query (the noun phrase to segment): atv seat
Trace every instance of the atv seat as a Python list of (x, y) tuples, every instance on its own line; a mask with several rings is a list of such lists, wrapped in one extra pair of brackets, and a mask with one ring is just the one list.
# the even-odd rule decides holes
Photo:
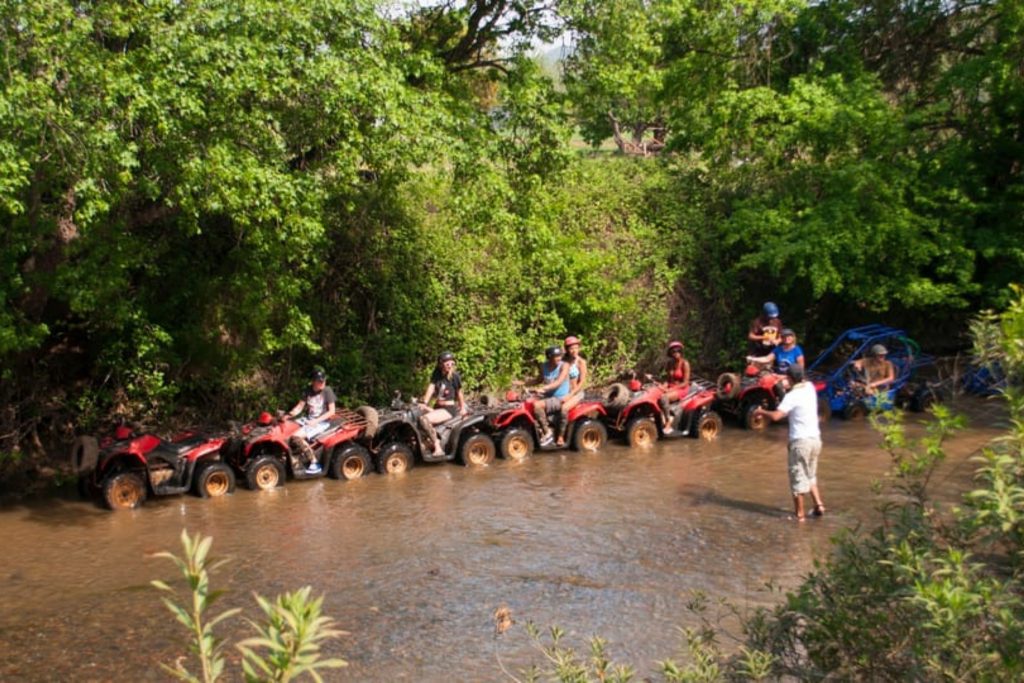
[(163, 442), (148, 454), (147, 460), (151, 466), (158, 466), (162, 463), (166, 463), (172, 467), (176, 467), (184, 454), (205, 442), (207, 439), (203, 436), (194, 436), (173, 442)]

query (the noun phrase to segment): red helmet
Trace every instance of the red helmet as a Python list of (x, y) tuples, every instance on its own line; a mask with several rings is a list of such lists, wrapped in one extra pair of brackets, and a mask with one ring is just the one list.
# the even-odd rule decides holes
[(260, 425), (269, 425), (274, 421), (272, 416), (269, 412), (265, 411), (261, 412), (257, 420)]
[(635, 392), (641, 390), (642, 386), (640, 380), (634, 378), (630, 380), (628, 385), (630, 390)]
[(564, 343), (565, 348), (569, 348), (571, 346), (580, 344), (580, 340), (575, 336), (569, 336), (565, 338)]
[(667, 354), (670, 355), (676, 350), (682, 351), (684, 347), (683, 342), (676, 340), (670, 342), (667, 348)]

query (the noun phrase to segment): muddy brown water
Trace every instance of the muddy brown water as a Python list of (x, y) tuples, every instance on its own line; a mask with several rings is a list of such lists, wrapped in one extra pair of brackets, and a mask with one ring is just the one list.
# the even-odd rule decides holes
[[(150, 500), (141, 510), (114, 514), (78, 500), (56, 498), (0, 509), (0, 681), (127, 681), (168, 679), (158, 666), (185, 652), (184, 630), (165, 609), (148, 581), (158, 578), (184, 589), (169, 561), (150, 556), (163, 549), (178, 552), (181, 529), (214, 536), (212, 556), (230, 561), (212, 575), (214, 586), (228, 591), (218, 608), (244, 607), (246, 617), (260, 616), (251, 594), (273, 595), (308, 584), (325, 596), (324, 610), (349, 634), (328, 644), (326, 654), (346, 658), (351, 666), (327, 674), (327, 681), (506, 681), (498, 660), (513, 672), (541, 660), (523, 631), (525, 621), (564, 627), (570, 643), (585, 650), (585, 639), (596, 633), (609, 640), (612, 657), (650, 675), (657, 661), (679, 652), (678, 626), (697, 624), (685, 607), (696, 589), (748, 609), (780, 599), (764, 589), (768, 582), (791, 589), (829, 549), (829, 538), (841, 528), (874, 521), (872, 482), (883, 476), (889, 461), (868, 425), (834, 420), (826, 426), (819, 476), (830, 514), (800, 525), (789, 519), (783, 424), (756, 435), (730, 424), (715, 443), (677, 438), (641, 452), (613, 443), (597, 454), (539, 454), (522, 464), (500, 461), (486, 468), (470, 469), (452, 464), (421, 466), (395, 478), (373, 475), (356, 482), (293, 482), (274, 492), (260, 494), (242, 489), (224, 499), (202, 500), (187, 496)], [(972, 428), (955, 439), (933, 488), (939, 497), (953, 499), (971, 478), (970, 454), (998, 432), (1000, 419), (990, 405), (975, 400), (961, 405), (972, 417)], [(506, 604), (517, 623), (496, 640), (492, 614)], [(235, 639), (251, 634), (243, 618), (227, 622), (219, 634)]]

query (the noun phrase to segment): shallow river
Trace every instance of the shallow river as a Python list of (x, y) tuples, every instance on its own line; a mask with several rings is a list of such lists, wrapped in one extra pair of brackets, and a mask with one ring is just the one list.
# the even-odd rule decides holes
[[(163, 549), (178, 553), (181, 528), (214, 536), (213, 556), (230, 560), (212, 576), (214, 585), (229, 592), (214, 611), (240, 605), (251, 619), (259, 616), (252, 592), (269, 596), (308, 584), (325, 596), (325, 612), (350, 634), (328, 644), (327, 654), (348, 659), (350, 667), (328, 673), (327, 680), (502, 681), (498, 657), (512, 672), (541, 661), (522, 630), (526, 620), (563, 627), (576, 647), (594, 633), (609, 639), (612, 657), (649, 675), (657, 661), (679, 652), (678, 627), (697, 623), (684, 607), (695, 589), (749, 608), (778, 599), (764, 590), (767, 581), (789, 589), (828, 551), (830, 536), (843, 527), (874, 519), (871, 484), (885, 473), (889, 457), (877, 448), (878, 438), (866, 424), (834, 420), (826, 426), (819, 478), (830, 514), (801, 525), (791, 520), (785, 469), (786, 427), (778, 425), (758, 435), (729, 424), (715, 443), (676, 439), (642, 452), (612, 443), (596, 455), (542, 453), (521, 464), (503, 461), (478, 470), (452, 464), (421, 466), (395, 478), (373, 475), (356, 482), (293, 482), (274, 492), (259, 494), (242, 489), (227, 498), (205, 501), (188, 496), (151, 500), (138, 512), (112, 513), (72, 499), (51, 499), (0, 509), (0, 680), (50, 681), (168, 680), (158, 666), (185, 651), (184, 629), (171, 617), (148, 581), (159, 578), (184, 588), (169, 561), (148, 556)], [(947, 498), (964, 485), (973, 468), (966, 458), (994, 434), (991, 404), (968, 403), (974, 427), (954, 440), (934, 489)], [(506, 604), (517, 623), (496, 640), (492, 614)], [(251, 634), (245, 619), (235, 618), (219, 632), (231, 639)]]

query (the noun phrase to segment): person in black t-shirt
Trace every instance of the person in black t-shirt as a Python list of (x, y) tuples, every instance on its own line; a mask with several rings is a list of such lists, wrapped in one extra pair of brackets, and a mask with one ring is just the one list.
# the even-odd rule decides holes
[(310, 379), (310, 386), (296, 405), (289, 411), (288, 417), (295, 418), (305, 411), (306, 415), (299, 420), (303, 426), (291, 437), (293, 447), (297, 445), (309, 460), (306, 472), (312, 474), (319, 473), (321, 468), (309, 443), (313, 439), (328, 428), (330, 419), (334, 416), (336, 409), (336, 397), (332, 389), (326, 385), (326, 374), (323, 368), (318, 366), (313, 369)]
[(468, 413), (462, 388), (461, 376), (455, 369), (455, 357), (451, 352), (445, 351), (440, 354), (422, 399), (423, 403), (429, 407), (432, 399), (434, 400), (433, 409), (421, 416), (420, 421), (432, 444), (434, 455), (440, 456), (444, 454), (434, 426)]
[(774, 302), (768, 301), (763, 304), (761, 314), (750, 323), (748, 334), (748, 354), (758, 356), (768, 354), (779, 342), (779, 334), (783, 326), (779, 316), (779, 308)]

